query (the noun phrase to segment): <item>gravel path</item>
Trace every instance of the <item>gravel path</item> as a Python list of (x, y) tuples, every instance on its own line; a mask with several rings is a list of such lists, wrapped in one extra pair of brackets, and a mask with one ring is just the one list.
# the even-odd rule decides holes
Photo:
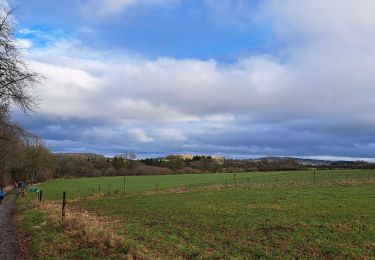
[(16, 234), (15, 227), (13, 221), (13, 215), (15, 207), (15, 203), (20, 192), (16, 191), (10, 194), (6, 199), (4, 199), (0, 205), (0, 260), (10, 260), (17, 259), (17, 247)]

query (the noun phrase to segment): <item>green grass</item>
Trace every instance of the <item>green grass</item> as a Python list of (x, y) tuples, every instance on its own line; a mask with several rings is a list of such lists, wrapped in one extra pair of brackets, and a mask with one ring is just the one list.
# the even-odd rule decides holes
[[(184, 186), (189, 187), (206, 186), (212, 184), (225, 184), (227, 181), (229, 185), (234, 184), (234, 174), (228, 173), (229, 174), (220, 173), (218, 174), (202, 174), (151, 176), (130, 176), (126, 177), (126, 192), (138, 192)], [(101, 192), (108, 192), (110, 186), (112, 193), (116, 191), (122, 193), (124, 190), (124, 177), (107, 177), (74, 179), (60, 179), (49, 181), (41, 185), (43, 189), (43, 195), (45, 199), (55, 200), (62, 198), (62, 192), (66, 191), (69, 199), (86, 196), (94, 190), (96, 194), (100, 188)], [(313, 171), (299, 171), (295, 172), (267, 172), (245, 173), (236, 173), (236, 183), (248, 183), (251, 185), (265, 185), (295, 183), (314, 183), (314, 177)], [(326, 171), (318, 171), (316, 175), (316, 183), (339, 181), (345, 181), (347, 176), (349, 181), (353, 180), (360, 181), (366, 181), (369, 179), (375, 179), (375, 170), (328, 170)]]
[(368, 184), (348, 186), (287, 187), (194, 192), (176, 194), (172, 193), (152, 195), (135, 194), (127, 197), (107, 198), (96, 200), (78, 200), (73, 205), (87, 209), (92, 212), (120, 220), (116, 232), (128, 240), (147, 249), (151, 258), (158, 256), (165, 258), (240, 258), (342, 258), (375, 258), (375, 186)]
[[(375, 258), (375, 172), (363, 170), (336, 171), (317, 171), (315, 183), (313, 171), (292, 172), (236, 173), (236, 182), (244, 185), (234, 188), (234, 174), (213, 174), (158, 176), (141, 176), (127, 177), (127, 196), (102, 196), (86, 198), (89, 190), (94, 188), (97, 193), (99, 184), (102, 192), (106, 192), (110, 183), (112, 191), (123, 191), (123, 177), (53, 180), (42, 185), (46, 199), (59, 199), (63, 190), (68, 191), (68, 200), (82, 196), (80, 200), (68, 201), (68, 209), (87, 209), (92, 217), (98, 215), (111, 220), (107, 228), (120, 237), (123, 244), (116, 248), (102, 249), (88, 240), (81, 241), (85, 233), (73, 228), (74, 232), (64, 229), (60, 232), (60, 224), (47, 221), (45, 213), (42, 209), (32, 209), (23, 214), (23, 224), (30, 233), (35, 235), (31, 251), (35, 257), (42, 255), (47, 256), (48, 252), (37, 246), (50, 244), (63, 245), (54, 249), (57, 255), (61, 250), (61, 258), (78, 256), (83, 258), (117, 256), (128, 253), (145, 255), (151, 258), (183, 259), (232, 258), (244, 259), (253, 258), (338, 258), (342, 259)], [(194, 190), (184, 193), (142, 193), (145, 191), (159, 189), (184, 186), (189, 187), (202, 187), (212, 184), (224, 184), (228, 181), (231, 186), (227, 190), (224, 186), (218, 190)], [(61, 204), (55, 204), (58, 213)]]

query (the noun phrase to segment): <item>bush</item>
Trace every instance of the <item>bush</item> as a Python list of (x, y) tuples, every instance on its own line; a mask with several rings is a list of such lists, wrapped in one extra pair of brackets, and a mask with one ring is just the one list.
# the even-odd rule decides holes
[(43, 182), (53, 178), (54, 176), (54, 175), (52, 170), (47, 168), (43, 168), (37, 175), (36, 177), (36, 181), (39, 182)]
[(161, 167), (150, 166), (142, 165), (143, 166), (138, 166), (138, 167), (130, 171), (130, 175), (165, 175), (172, 174), (172, 172), (170, 169)]
[(202, 173), (201, 171), (190, 167), (186, 167), (177, 171), (178, 174), (197, 174)]

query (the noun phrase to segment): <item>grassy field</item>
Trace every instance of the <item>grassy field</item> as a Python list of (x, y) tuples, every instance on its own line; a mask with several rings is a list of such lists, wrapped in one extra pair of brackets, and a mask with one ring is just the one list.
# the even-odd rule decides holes
[[(234, 174), (230, 173), (210, 174), (151, 176), (127, 176), (125, 186), (126, 192), (141, 192), (149, 190), (163, 189), (183, 186), (188, 187), (193, 187), (206, 186), (212, 184), (233, 185), (235, 182), (239, 184), (258, 185), (266, 185), (295, 183), (299, 184), (314, 183), (314, 171), (300, 171), (296, 172), (263, 172), (241, 173)], [(59, 179), (50, 181), (45, 183), (40, 186), (43, 190), (43, 196), (47, 199), (61, 199), (63, 191), (66, 191), (69, 198), (85, 197), (89, 194), (101, 192), (106, 193), (110, 188), (112, 193), (117, 192), (124, 193), (124, 177), (100, 177), (98, 178), (70, 179)], [(375, 179), (375, 170), (326, 170), (326, 171), (316, 171), (315, 181), (317, 184), (325, 182), (345, 182), (347, 178), (350, 181), (366, 181), (369, 179)]]
[[(58, 253), (65, 258), (100, 258), (105, 256), (114, 259), (130, 252), (134, 255), (145, 255), (151, 258), (174, 259), (221, 259), (230, 257), (239, 259), (258, 258), (339, 258), (366, 259), (375, 257), (375, 185), (364, 184), (349, 186), (331, 186), (243, 189), (181, 193), (168, 193), (152, 195), (136, 194), (123, 197), (88, 199), (71, 202), (70, 207), (72, 211), (88, 210), (89, 214), (83, 215), (107, 220), (88, 221), (90, 226), (99, 228), (103, 225), (110, 229), (114, 237), (120, 237), (120, 245), (109, 247), (95, 245), (95, 241), (103, 241), (92, 235), (87, 239), (76, 225), (65, 229), (68, 231), (61, 232), (61, 224), (50, 224), (46, 211), (36, 210), (29, 211), (24, 217), (24, 222), (33, 235), (36, 256), (44, 244), (48, 249), (43, 256), (52, 256)], [(113, 242), (100, 242), (104, 244), (116, 244)], [(98, 231), (101, 237), (105, 231)]]
[[(269, 259), (301, 258), (306, 259), (375, 259), (375, 177), (371, 171), (321, 171), (317, 173), (315, 183), (313, 171), (299, 172), (244, 173), (236, 175), (237, 188), (234, 184), (234, 175), (230, 174), (127, 177), (127, 193), (109, 197), (106, 193), (90, 196), (82, 195), (81, 199), (69, 200), (66, 220), (61, 221), (61, 203), (48, 200), (34, 207), (30, 207), (36, 200), (32, 194), (21, 198), (20, 205), (21, 210), (17, 222), (31, 239), (28, 248), (34, 258), (51, 259), (123, 259), (131, 256), (140, 259), (252, 259), (256, 258)], [(67, 190), (72, 198), (78, 198), (78, 192), (74, 193), (79, 187), (110, 184), (121, 191), (123, 177), (72, 180), (56, 180), (43, 185), (44, 192), (52, 199), (57, 198), (62, 190)], [(159, 189), (190, 185), (193, 189), (180, 189), (175, 191), (143, 192), (154, 189), (157, 182)], [(207, 186), (213, 184), (225, 184), (227, 180), (232, 185), (215, 187)]]
[(365, 186), (351, 187), (329, 187), (272, 189), (196, 192), (180, 194), (165, 194), (153, 196), (143, 196), (121, 199), (80, 201), (76, 205), (97, 213), (120, 219), (122, 223), (118, 233), (130, 240), (134, 240), (150, 250), (154, 256), (159, 254), (170, 257), (199, 258), (203, 257), (224, 258), (228, 256), (245, 258), (252, 257), (341, 257), (346, 258), (375, 257), (375, 186)]

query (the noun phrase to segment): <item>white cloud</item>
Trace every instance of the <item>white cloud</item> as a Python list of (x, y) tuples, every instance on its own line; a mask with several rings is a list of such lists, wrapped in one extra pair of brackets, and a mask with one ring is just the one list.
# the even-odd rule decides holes
[(143, 143), (147, 143), (154, 142), (154, 139), (151, 137), (147, 135), (147, 134), (144, 130), (140, 129), (131, 129), (129, 132), (132, 136), (140, 142)]
[(37, 32), (28, 28), (22, 28), (18, 30), (18, 34), (19, 33), (23, 35), (28, 35), (37, 33)]
[(162, 139), (169, 141), (187, 141), (188, 139), (183, 133), (181, 130), (174, 128), (163, 128), (159, 130), (159, 134)]
[(180, 0), (89, 0), (81, 6), (81, 15), (88, 17), (95, 17), (100, 19), (103, 18), (111, 17), (112, 15), (116, 15), (131, 7), (144, 6), (152, 6), (163, 5), (177, 2)]
[(231, 119), (231, 113), (239, 113), (249, 109), (256, 111), (266, 106), (273, 106), (277, 105), (280, 93), (276, 89), (285, 69), (266, 57), (255, 57), (224, 67), (213, 61), (185, 60), (179, 60), (171, 58), (162, 58), (152, 61), (136, 58), (126, 58), (122, 59), (110, 58), (104, 53), (100, 54), (89, 53), (79, 45), (68, 45), (64, 42), (53, 45), (50, 49), (32, 50), (29, 55), (35, 69), (45, 74), (47, 78), (40, 91), (41, 99), (40, 110), (47, 114), (71, 117), (86, 117), (108, 118), (109, 114), (109, 120), (139, 120), (150, 119), (181, 121), (196, 121), (203, 120), (214, 121)]
[[(86, 117), (107, 118), (111, 120), (167, 120), (198, 121), (212, 118), (223, 119), (220, 115), (251, 114), (256, 118), (269, 117), (273, 120), (281, 114), (287, 119), (321, 116), (347, 116), (364, 117), (367, 121), (375, 117), (371, 112), (373, 104), (371, 97), (375, 91), (372, 84), (375, 80), (371, 69), (375, 66), (375, 50), (368, 36), (364, 40), (358, 39), (353, 43), (336, 39), (317, 37), (309, 40), (308, 44), (299, 44), (290, 49), (290, 56), (282, 62), (275, 57), (267, 56), (252, 56), (229, 65), (223, 65), (213, 60), (205, 61), (189, 59), (159, 58), (155, 60), (127, 57), (119, 58), (114, 55), (90, 50), (81, 46), (79, 42), (59, 41), (47, 48), (31, 50), (29, 57), (35, 61), (35, 68), (46, 74), (47, 80), (41, 90), (41, 111), (47, 114), (71, 117)], [(300, 31), (296, 29), (295, 35)]]
[(28, 49), (32, 47), (32, 41), (27, 39), (17, 39), (16, 44), (18, 48), (24, 49)]
[(314, 41), (321, 39), (330, 40), (340, 38), (344, 40), (344, 44), (357, 40), (354, 35), (368, 36), (374, 31), (375, 21), (371, 11), (375, 8), (375, 2), (370, 0), (350, 1), (352, 0), (333, 0), (329, 1), (317, 0), (318, 1), (310, 0), (303, 1), (293, 0), (270, 0), (264, 2), (261, 15), (267, 20), (273, 22), (274, 27), (281, 33), (295, 41), (297, 36), (304, 36)]

